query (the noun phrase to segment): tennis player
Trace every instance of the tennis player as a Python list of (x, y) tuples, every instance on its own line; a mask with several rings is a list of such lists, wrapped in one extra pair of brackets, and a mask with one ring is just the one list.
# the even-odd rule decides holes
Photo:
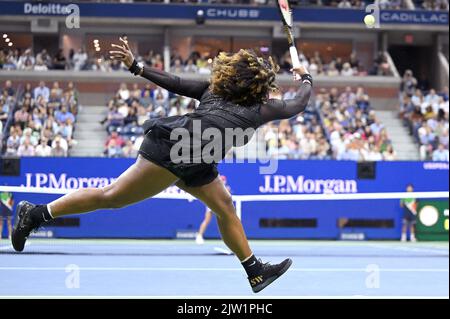
[[(417, 207), (418, 203), (416, 199), (411, 197), (412, 198), (405, 198), (400, 200), (400, 205), (403, 209), (402, 228), (401, 241), (406, 243), (407, 239), (407, 232), (409, 229), (410, 235), (410, 242), (416, 242), (415, 230), (416, 226), (417, 212)], [(406, 190), (408, 192), (413, 192), (414, 188), (412, 184), (408, 184)]]
[[(216, 139), (212, 141), (193, 130), (196, 123), (200, 122), (201, 133), (212, 128), (220, 131), (223, 138), (228, 130), (238, 130), (255, 129), (270, 121), (290, 118), (305, 110), (312, 90), (312, 78), (305, 68), (299, 67), (292, 71), (300, 76), (299, 91), (295, 99), (285, 101), (268, 99), (269, 92), (276, 88), (275, 79), (278, 68), (272, 60), (259, 57), (251, 50), (241, 50), (234, 54), (220, 53), (214, 60), (212, 76), (209, 81), (193, 80), (186, 80), (165, 72), (138, 64), (125, 40), (120, 37), (121, 45), (112, 44), (111, 58), (123, 62), (135, 76), (141, 76), (174, 93), (199, 100), (200, 104), (194, 112), (187, 115), (148, 120), (144, 124), (145, 138), (141, 146), (136, 162), (111, 184), (102, 188), (91, 188), (79, 189), (45, 205), (37, 205), (24, 201), (17, 206), (18, 217), (13, 230), (12, 243), (15, 251), (23, 251), (26, 240), (30, 233), (49, 220), (63, 216), (90, 212), (100, 209), (120, 208), (138, 202), (155, 195), (174, 184), (200, 200), (216, 214), (219, 228), (224, 242), (239, 259), (248, 276), (251, 287), (254, 292), (259, 292), (287, 271), (293, 262), (288, 258), (279, 264), (264, 263), (255, 257), (250, 247), (239, 218), (237, 217), (231, 196), (218, 175), (217, 164), (233, 146)], [(173, 161), (173, 149), (179, 141), (170, 134), (181, 129), (188, 131), (194, 145), (201, 145), (202, 151), (213, 142), (222, 147), (221, 154), (214, 154), (215, 161), (194, 158), (196, 152), (189, 152), (190, 161)]]

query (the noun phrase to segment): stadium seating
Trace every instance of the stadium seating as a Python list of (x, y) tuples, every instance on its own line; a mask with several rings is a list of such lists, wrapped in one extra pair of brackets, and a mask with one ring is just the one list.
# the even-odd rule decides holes
[(449, 161), (449, 106), (448, 87), (445, 87), (441, 92), (437, 93), (435, 89), (424, 91), (417, 87), (417, 82), (413, 77), (413, 81), (405, 76), (403, 80), (403, 84), (400, 91), (400, 116), (419, 146), (421, 160)]
[(24, 87), (14, 88), (11, 81), (7, 81), (2, 89), (2, 94), (0, 98), (0, 117), (3, 135), (3, 154), (7, 156), (67, 156), (71, 147), (77, 142), (72, 138), (79, 106), (78, 101), (78, 92), (71, 81), (63, 91), (58, 82), (54, 82), (50, 88), (42, 81), (34, 89), (29, 83)]
[[(34, 56), (31, 49), (26, 49), (23, 53), (19, 50), (0, 50), (0, 69), (11, 70), (45, 71), (55, 69), (61, 69), (79, 71), (99, 71), (103, 72), (124, 71), (126, 67), (105, 57), (97, 58), (88, 55), (83, 49), (71, 50), (67, 59), (60, 50), (52, 59), (45, 49)], [(313, 75), (340, 76), (355, 76), (376, 75), (391, 76), (392, 72), (385, 56), (381, 51), (374, 61), (373, 65), (369, 67), (364, 66), (357, 58), (356, 53), (352, 53), (350, 56), (334, 57), (329, 61), (325, 61), (320, 55), (318, 51), (311, 56), (300, 55), (300, 59), (303, 64), (308, 67)], [(173, 52), (171, 56), (170, 67), (170, 72), (179, 73), (210, 74), (212, 65), (212, 57), (204, 56), (197, 52), (192, 52), (188, 57), (184, 58)], [(149, 66), (162, 70), (164, 66), (162, 55), (153, 51), (150, 51), (146, 54), (135, 58)], [(288, 73), (292, 66), (288, 51), (281, 56), (274, 57), (280, 66), (280, 73)]]

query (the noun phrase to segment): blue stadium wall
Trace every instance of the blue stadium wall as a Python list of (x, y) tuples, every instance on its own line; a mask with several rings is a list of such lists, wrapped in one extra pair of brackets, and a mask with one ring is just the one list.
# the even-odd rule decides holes
[[(220, 165), (220, 172), (226, 176), (234, 194), (241, 195), (327, 193), (358, 193), (403, 192), (407, 183), (415, 184), (415, 191), (448, 191), (448, 163), (414, 162), (376, 162), (376, 175), (374, 179), (358, 179), (356, 162), (338, 161), (291, 161), (279, 161), (277, 173), (270, 175), (260, 174), (260, 164), (254, 163), (229, 164), (225, 163)], [(250, 238), (283, 238), (338, 239), (341, 233), (338, 223), (339, 218), (354, 218), (364, 220), (393, 220), (393, 227), (375, 228), (352, 228), (351, 232), (363, 232), (367, 239), (397, 239), (400, 235), (402, 211), (397, 200), (354, 200), (350, 201), (251, 202), (243, 203), (242, 218), (244, 226)], [(47, 227), (44, 233), (55, 237), (76, 238), (174, 238), (179, 231), (195, 231), (204, 216), (205, 207), (198, 200), (190, 201), (183, 199), (151, 199), (116, 211), (111, 210), (76, 216), (54, 227)], [(93, 186), (97, 187), (109, 183), (133, 163), (132, 159), (84, 158), (22, 158), (20, 165), (20, 176), (0, 176), (0, 185), (67, 188)], [(315, 220), (315, 227), (262, 227), (261, 219), (306, 219)], [(15, 193), (14, 198), (16, 203), (24, 199), (37, 203), (48, 202), (60, 196), (47, 194)], [(219, 238), (218, 229), (214, 221), (206, 233), (206, 238)], [(170, 191), (179, 192), (174, 186)], [(324, 190), (324, 185), (330, 188)]]
[[(279, 21), (279, 15), (275, 6), (236, 6), (165, 4), (132, 3), (134, 4), (83, 2), (72, 1), (78, 6), (81, 17), (112, 18), (126, 18), (194, 20), (199, 9), (204, 10), (206, 20), (253, 21)], [(67, 9), (68, 2), (48, 1), (0, 1), (0, 15), (13, 16), (58, 16), (65, 17), (69, 12), (74, 13), (73, 8)], [(367, 12), (363, 9), (347, 9), (343, 10), (334, 8), (313, 8), (303, 7), (294, 9), (294, 15), (297, 21), (308, 23), (353, 23), (361, 25)], [(449, 21), (449, 15), (447, 11), (407, 10), (380, 10), (380, 23), (387, 24), (405, 25), (412, 24), (442, 26), (447, 26)]]

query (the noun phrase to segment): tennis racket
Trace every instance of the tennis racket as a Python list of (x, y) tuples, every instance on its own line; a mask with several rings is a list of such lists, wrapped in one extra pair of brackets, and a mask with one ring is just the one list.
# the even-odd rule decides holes
[(297, 49), (295, 45), (295, 39), (293, 33), (293, 18), (292, 11), (289, 4), (288, 0), (277, 0), (277, 4), (281, 17), (285, 32), (286, 33), (289, 45), (289, 49), (292, 62), (293, 68), (297, 68), (301, 66)]

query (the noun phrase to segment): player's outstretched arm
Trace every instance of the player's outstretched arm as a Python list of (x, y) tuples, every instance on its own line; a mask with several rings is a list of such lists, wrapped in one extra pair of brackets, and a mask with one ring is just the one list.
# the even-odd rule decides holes
[(271, 99), (261, 107), (261, 115), (264, 122), (269, 122), (274, 120), (287, 119), (292, 117), (304, 111), (308, 104), (312, 90), (312, 85), (313, 81), (311, 76), (304, 67), (300, 67), (292, 70), (294, 75), (294, 79), (297, 80), (297, 75), (301, 76), (300, 77), (301, 86), (294, 99), (286, 100)]
[(152, 68), (147, 67), (143, 67), (143, 71), (140, 75), (145, 78), (162, 87), (176, 94), (185, 96), (193, 98), (199, 100), (203, 94), (209, 86), (209, 81), (191, 80), (183, 79), (175, 75), (159, 70)]
[(110, 51), (110, 58), (118, 60), (124, 63), (129, 70), (136, 75), (139, 75), (151, 81), (157, 85), (174, 93), (185, 96), (197, 99), (200, 99), (204, 92), (209, 86), (209, 81), (190, 80), (186, 80), (174, 75), (154, 68), (137, 66), (138, 65), (126, 40), (119, 38), (122, 43), (122, 45), (112, 44), (114, 50)]

